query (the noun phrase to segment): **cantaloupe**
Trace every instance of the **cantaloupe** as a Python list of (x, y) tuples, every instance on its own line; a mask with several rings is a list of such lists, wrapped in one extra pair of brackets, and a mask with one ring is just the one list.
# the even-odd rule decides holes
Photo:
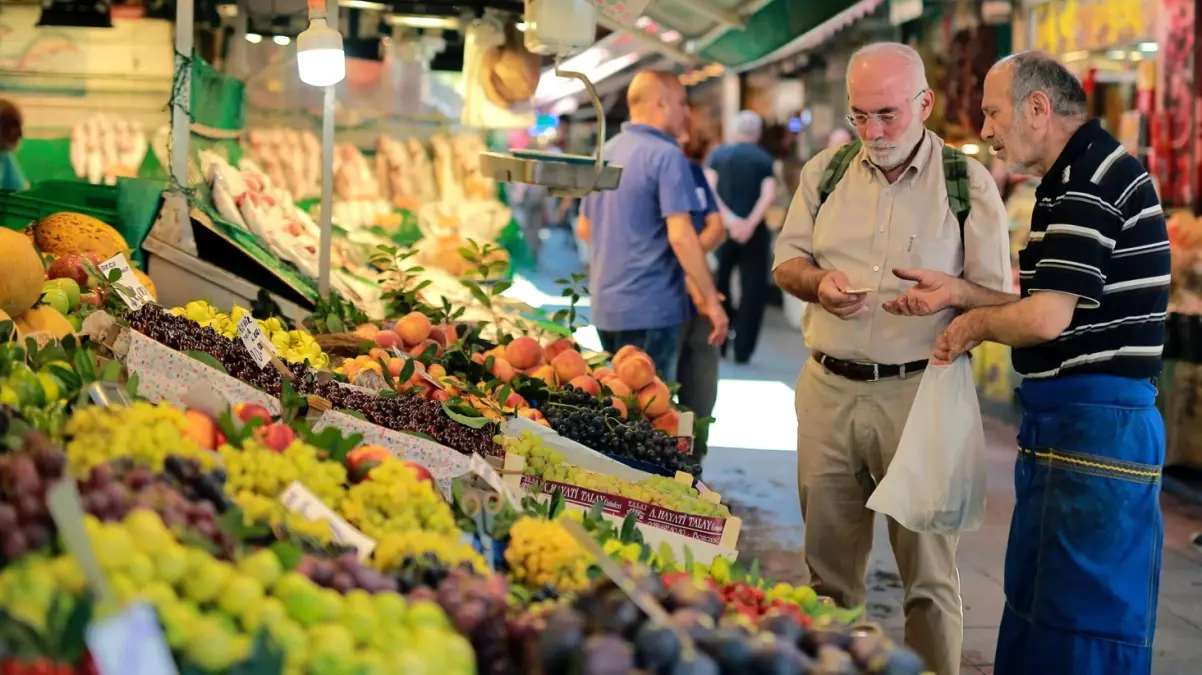
[(39, 299), (45, 278), (45, 270), (40, 257), (32, 244), (24, 234), (4, 228), (0, 228), (0, 311), (11, 317), (17, 317), (32, 307)]
[(82, 214), (67, 212), (61, 212), (45, 217), (33, 227), (37, 247), (44, 252), (59, 256), (70, 253), (83, 254), (92, 253), (97, 255), (103, 260), (124, 252), (130, 247), (117, 231), (108, 225), (94, 218)]
[(157, 290), (153, 282), (150, 277), (139, 269), (133, 269), (134, 274), (150, 294), (157, 303), (158, 298), (157, 294)]
[(56, 310), (48, 306), (42, 306), (29, 310), (14, 319), (19, 335), (24, 336), (39, 333), (48, 333), (61, 340), (68, 335), (74, 334), (73, 326), (66, 318)]

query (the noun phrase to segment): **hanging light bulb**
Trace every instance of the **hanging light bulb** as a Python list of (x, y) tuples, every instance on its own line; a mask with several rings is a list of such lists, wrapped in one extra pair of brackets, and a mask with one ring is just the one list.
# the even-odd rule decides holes
[(307, 84), (320, 87), (333, 85), (343, 80), (345, 76), (345, 56), (341, 34), (328, 26), (326, 22), (326, 0), (308, 0), (310, 26), (296, 38), (298, 68), (300, 79)]

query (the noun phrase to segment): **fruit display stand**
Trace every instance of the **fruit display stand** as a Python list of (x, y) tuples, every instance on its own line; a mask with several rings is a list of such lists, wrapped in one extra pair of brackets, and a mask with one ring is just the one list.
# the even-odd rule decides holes
[(584, 469), (633, 481), (640, 481), (651, 475), (632, 467), (573, 440), (563, 437), (551, 428), (538, 424), (527, 418), (519, 416), (506, 419), (502, 425), (502, 432), (506, 437), (517, 438), (523, 433), (537, 434), (550, 447), (563, 455), (567, 463)]

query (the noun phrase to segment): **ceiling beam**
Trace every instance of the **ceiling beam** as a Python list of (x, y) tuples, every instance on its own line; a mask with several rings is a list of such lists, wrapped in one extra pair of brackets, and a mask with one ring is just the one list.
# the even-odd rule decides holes
[(657, 37), (639, 29), (630, 28), (599, 13), (597, 17), (598, 24), (615, 33), (625, 34), (638, 41), (648, 48), (680, 64), (689, 65), (694, 65), (698, 61), (694, 56), (687, 53), (678, 47), (667, 43)]
[[(733, 28), (731, 26), (720, 23), (697, 39), (697, 51), (700, 52), (715, 42)], [(774, 0), (748, 0), (732, 10), (741, 17), (748, 17), (753, 15), (761, 9), (772, 2)]]
[(687, 4), (690, 9), (715, 21), (728, 29), (734, 29), (741, 30), (745, 28), (745, 22), (736, 9), (728, 9), (716, 4), (711, 0), (692, 0)]

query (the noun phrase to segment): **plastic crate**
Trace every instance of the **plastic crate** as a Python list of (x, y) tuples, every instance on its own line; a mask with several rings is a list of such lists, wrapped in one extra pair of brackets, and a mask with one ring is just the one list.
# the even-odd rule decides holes
[(10, 229), (19, 230), (26, 228), (30, 223), (60, 212), (74, 212), (90, 216), (110, 225), (117, 224), (117, 188), (112, 186), (95, 186), (64, 181), (48, 181), (26, 192), (0, 191), (0, 226)]

